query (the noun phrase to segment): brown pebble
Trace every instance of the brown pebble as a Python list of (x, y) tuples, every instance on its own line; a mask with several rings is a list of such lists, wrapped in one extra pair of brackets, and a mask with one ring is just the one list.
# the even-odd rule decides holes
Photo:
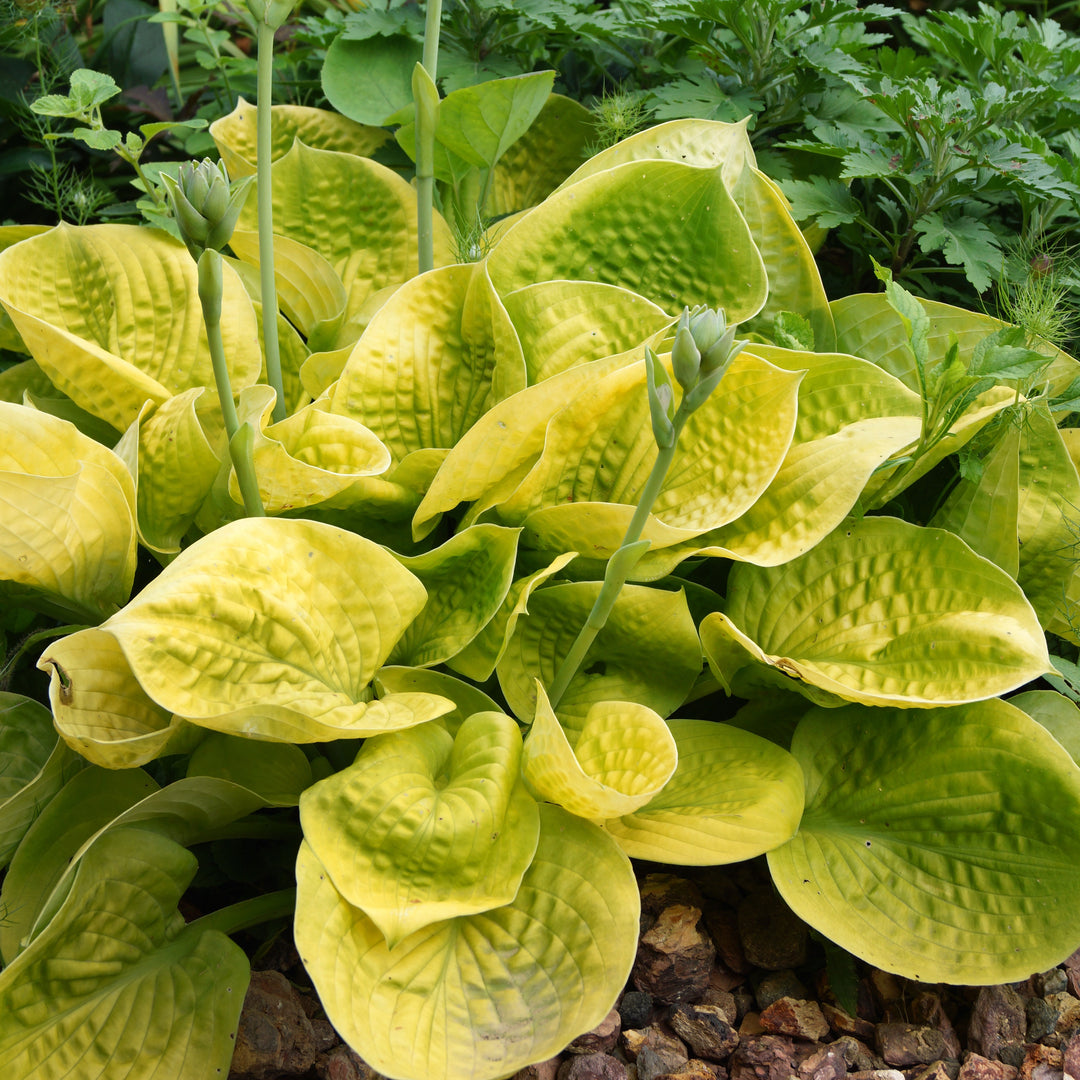
[(318, 1053), (318, 1041), (310, 1020), (305, 1012), (298, 993), (286, 977), (277, 971), (259, 971), (252, 973), (239, 1021), (230, 1075), (233, 1080), (274, 1080), (281, 1076), (299, 1076), (311, 1069)]
[(711, 984), (702, 995), (699, 1004), (718, 1007), (729, 1024), (736, 1024), (738, 1017), (738, 1009), (736, 1000), (733, 994), (725, 990), (716, 989)]
[(883, 1023), (876, 1026), (875, 1037), (878, 1052), (887, 1064), (901, 1068), (932, 1063), (946, 1056), (945, 1039), (939, 1030), (925, 1026), (901, 1023)]
[(622, 1032), (619, 1041), (620, 1048), (630, 1061), (636, 1061), (642, 1050), (649, 1049), (669, 1063), (672, 1068), (688, 1061), (689, 1056), (686, 1046), (677, 1038), (656, 1025), (652, 1025), (648, 1028), (639, 1030), (627, 1029)]
[(799, 967), (806, 961), (808, 937), (807, 927), (776, 894), (771, 885), (756, 889), (747, 895), (738, 908), (737, 919), (740, 938), (746, 960), (752, 965), (769, 970), (775, 970)]
[(842, 1051), (833, 1045), (818, 1047), (811, 1055), (801, 1062), (798, 1068), (798, 1075), (801, 1080), (839, 1080), (847, 1074), (847, 1064)]
[(612, 1009), (601, 1023), (591, 1030), (575, 1038), (566, 1048), (567, 1052), (574, 1054), (607, 1053), (614, 1049), (621, 1030), (621, 1020), (617, 1009)]
[(872, 1052), (863, 1041), (852, 1036), (845, 1035), (834, 1040), (830, 1045), (843, 1054), (848, 1070), (852, 1072), (861, 1071), (871, 1071), (884, 1068), (884, 1062)]
[(1055, 1027), (1057, 1033), (1070, 1040), (1080, 1027), (1080, 1001), (1067, 992), (1061, 992), (1049, 995), (1047, 1001), (1058, 1011), (1058, 1017)]
[(1063, 1072), (1065, 1077), (1074, 1080), (1080, 1080), (1080, 1034), (1076, 1034), (1069, 1039), (1063, 1050)]
[(946, 1052), (942, 1056), (947, 1059), (959, 1061), (961, 1054), (959, 1039), (937, 993), (925, 992), (918, 995), (911, 1003), (911, 1018), (914, 1022), (935, 1028), (940, 1031), (945, 1041)]
[(1002, 1055), (1009, 1048), (1014, 1052), (1020, 1047), (1017, 1063), (1022, 1059), (1022, 1046), (1026, 1037), (1026, 1013), (1023, 1001), (1013, 988), (1004, 986), (981, 986), (976, 999), (969, 1025), (968, 1042), (970, 1050), (990, 1059), (1007, 1060)]
[(625, 1065), (617, 1059), (607, 1054), (595, 1053), (594, 1054), (576, 1055), (570, 1057), (561, 1064), (557, 1073), (557, 1080), (628, 1080), (628, 1074)]
[(514, 1075), (513, 1080), (556, 1080), (558, 1070), (563, 1059), (557, 1056), (547, 1060), (527, 1066)]
[(340, 1044), (327, 1054), (319, 1056), (316, 1062), (316, 1073), (325, 1080), (384, 1080), (384, 1078), (349, 1047), (344, 1044)]
[(791, 1036), (808, 1041), (817, 1041), (824, 1038), (829, 1032), (829, 1027), (817, 1002), (801, 1000), (788, 997), (782, 997), (764, 1009), (760, 1015), (760, 1022), (763, 1029), (770, 1033)]
[(731, 1080), (788, 1080), (795, 1074), (794, 1061), (794, 1049), (792, 1040), (784, 1036), (764, 1034), (741, 1039), (739, 1045), (731, 1055), (728, 1066)]
[(712, 1064), (696, 1059), (691, 1059), (676, 1072), (665, 1073), (653, 1078), (655, 1080), (727, 1080), (727, 1074), (722, 1066)]
[(851, 1016), (842, 1009), (827, 1002), (820, 1002), (820, 1008), (832, 1031), (840, 1035), (853, 1036), (864, 1041), (873, 1041), (875, 1025), (867, 1020)]
[(678, 1004), (671, 1007), (668, 1019), (675, 1032), (698, 1058), (721, 1063), (726, 1061), (739, 1041), (738, 1035), (718, 1006)]
[(939, 1060), (919, 1068), (912, 1070), (909, 1074), (909, 1080), (957, 1080), (959, 1072), (959, 1060), (951, 1059), (949, 1060)]
[(710, 939), (699, 926), (701, 912), (698, 908), (676, 903), (663, 909), (651, 929), (641, 936), (632, 974), (632, 981), (636, 988), (647, 992), (666, 1004), (698, 1000), (706, 989), (716, 951)]
[(1020, 1068), (1020, 1080), (1062, 1080), (1063, 1070), (1063, 1055), (1061, 1050), (1035, 1043), (1026, 1045), (1024, 1058)]
[(1018, 1073), (1018, 1069), (995, 1059), (990, 1059), (977, 1053), (969, 1052), (965, 1056), (961, 1065), (958, 1080), (1016, 1080)]

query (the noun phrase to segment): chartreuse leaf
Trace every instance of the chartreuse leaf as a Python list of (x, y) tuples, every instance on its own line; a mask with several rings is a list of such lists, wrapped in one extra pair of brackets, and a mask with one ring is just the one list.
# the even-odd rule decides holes
[[(509, 523), (525, 523), (535, 545), (550, 551), (574, 550), (602, 559), (618, 548), (658, 453), (650, 424), (644, 360), (597, 379), (549, 422), (541, 457), (510, 498), (497, 505), (500, 516)], [(659, 548), (686, 540), (731, 522), (751, 507), (766, 489), (783, 460), (795, 428), (800, 373), (782, 370), (757, 357), (741, 355), (733, 362), (720, 387), (689, 419), (643, 535)]]
[(638, 811), (604, 822), (604, 827), (629, 856), (677, 865), (709, 865), (736, 862), (757, 856), (789, 840), (798, 828), (803, 806), (803, 780), (800, 766), (787, 751), (760, 737), (727, 724), (689, 719), (667, 721), (678, 753), (678, 767), (662, 791)]
[[(415, 274), (417, 255), (415, 193), (408, 182), (388, 168), (352, 154), (314, 149), (298, 141), (273, 166), (273, 214), (275, 231), (317, 251), (342, 279), (348, 298), (347, 313), (356, 314), (370, 297), (387, 286), (401, 284)], [(435, 261), (438, 266), (452, 261), (453, 244), (449, 230), (437, 212), (434, 227)], [(257, 193), (253, 184), (236, 226), (240, 233), (257, 233)], [(342, 200), (339, 196), (342, 191), (363, 192), (361, 199)], [(313, 205), (322, 207), (319, 215), (308, 212)]]
[[(260, 384), (242, 391), (237, 409), (240, 421), (250, 423), (254, 432), (253, 460), (262, 503), (267, 514), (276, 514), (317, 504), (348, 490), (358, 479), (386, 472), (390, 465), (390, 452), (372, 431), (354, 418), (332, 414), (327, 399), (315, 400), (277, 423), (270, 422), (275, 398), (273, 388)], [(229, 475), (229, 496), (238, 505), (244, 503), (234, 469)]]
[(29, 935), (39, 913), (71, 860), (84, 842), (126, 810), (158, 789), (158, 785), (141, 769), (106, 770), (91, 766), (75, 774), (44, 808), (28, 830), (13, 856), (0, 889), (0, 903), (6, 917), (0, 923), (0, 957), (9, 965), (23, 947), (23, 939)]
[(107, 632), (94, 628), (77, 632), (51, 644), (42, 655), (37, 666), (51, 674), (50, 701), (57, 730), (65, 742), (91, 762), (109, 769), (138, 767), (164, 754), (184, 751), (198, 734), (170, 711), (157, 705), (139, 685), (117, 640)]
[(411, 75), (415, 63), (421, 61), (422, 47), (420, 43), (400, 34), (355, 40), (340, 33), (328, 48), (322, 74), (323, 90), (332, 106), (345, 116), (365, 125), (383, 126), (389, 117), (412, 102)]
[(392, 949), (371, 919), (344, 899), (306, 841), (297, 862), (298, 895), (295, 930), (298, 949), (334, 1027), (376, 1070), (438, 1080), (462, 1076), (484, 1080), (510, 1075), (527, 1064), (547, 1059), (603, 1019), (626, 982), (635, 956), (640, 902), (630, 862), (599, 828), (554, 806), (542, 805), (539, 845), (514, 900), (503, 906), (433, 924), (405, 938)]
[(72, 424), (21, 405), (0, 402), (0, 594), (32, 594), (32, 603), (95, 622), (124, 603), (131, 591), (136, 563), (135, 492), (131, 476), (117, 455), (79, 432)]
[(331, 395), (331, 411), (363, 421), (383, 439), (398, 462), (413, 450), (451, 447), (500, 397), (524, 387), (524, 366), (515, 330), (493, 289), (483, 263), (442, 267), (408, 282), (380, 308), (357, 343)]
[(32, 699), (3, 691), (0, 695), (0, 868), (7, 865), (27, 830), (48, 802), (84, 764), (57, 736), (48, 710)]
[(47, 928), (0, 973), (0, 1065), (13, 1080), (47, 1076), (78, 1076), (82, 1080), (106, 1080), (123, 1075), (178, 1080), (198, 1080), (228, 1069), (249, 969), (243, 951), (220, 932), (185, 923), (176, 906), (197, 868), (195, 857), (171, 840), (141, 830), (125, 828), (101, 837), (80, 863), (67, 898)]
[(447, 673), (425, 668), (384, 665), (375, 677), (374, 684), (379, 695), (422, 692), (437, 695), (454, 703), (455, 709), (431, 722), (447, 729), (454, 736), (465, 719), (478, 712), (499, 712), (499, 706), (492, 698), (475, 686)]
[(462, 530), (438, 548), (416, 556), (397, 556), (398, 560), (424, 584), (428, 597), (424, 609), (411, 623), (395, 646), (389, 658), (392, 663), (425, 667), (444, 662), (467, 646), (498, 611), (512, 584), (519, 531), (485, 523)]
[(725, 614), (709, 614), (700, 625), (703, 646), (715, 675), (732, 690), (742, 678), (770, 671), (792, 689), (811, 695), (818, 691), (864, 704), (921, 707), (974, 701), (1012, 690), (1050, 669), (1042, 629), (1018, 586), (1003, 570), (975, 554), (959, 538), (943, 530), (922, 528), (893, 518), (881, 517), (848, 522), (802, 557), (774, 569), (737, 564), (730, 575)]
[(1051, 690), (1033, 690), (1012, 696), (1007, 700), (1010, 704), (1024, 711), (1052, 734), (1076, 762), (1080, 765), (1080, 710), (1075, 703), (1063, 695)]
[(296, 745), (242, 738), (218, 732), (209, 732), (195, 749), (188, 762), (187, 778), (204, 777), (218, 778), (240, 786), (258, 795), (266, 804), (278, 806), (296, 806), (301, 793), (312, 784), (312, 771), (306, 755)]
[(197, 405), (206, 388), (194, 388), (169, 398), (157, 409), (147, 402), (116, 448), (116, 453), (127, 465), (135, 481), (137, 504), (139, 540), (152, 551), (169, 555), (180, 551), (181, 542), (210, 491), (221, 464), (197, 412)]
[(491, 677), (510, 640), (519, 617), (527, 613), (529, 598), (532, 592), (574, 559), (574, 553), (563, 553), (555, 558), (549, 565), (515, 580), (508, 590), (498, 611), (464, 649), (448, 660), (447, 665), (454, 670), (479, 682), (484, 682)]
[(595, 126), (592, 114), (574, 99), (552, 92), (526, 132), (504, 151), (496, 166), (484, 212), (485, 219), (497, 219), (538, 204), (588, 157), (588, 146), (595, 136)]
[[(573, 679), (559, 704), (559, 718), (566, 727), (579, 732), (593, 704), (606, 701), (633, 701), (666, 717), (685, 700), (702, 667), (696, 632), (683, 593), (626, 585), (618, 596), (610, 616), (587, 655), (585, 665)], [(514, 714), (529, 723), (537, 711), (535, 679), (546, 687), (552, 683), (559, 666), (589, 614), (600, 588), (600, 582), (583, 582), (549, 586), (532, 593), (528, 615), (519, 618), (497, 669), (500, 686)]]
[(256, 517), (234, 522), (192, 544), (101, 630), (117, 640), (139, 684), (158, 706), (207, 728), (281, 741), (306, 742), (365, 736), (422, 722), (447, 711), (449, 703), (427, 695), (392, 695), (378, 702), (368, 701), (370, 680), (425, 600), (424, 587), (383, 548), (355, 534), (319, 522)]
[[(136, 418), (147, 399), (159, 405), (172, 395), (194, 387), (215, 385), (197, 288), (197, 268), (183, 243), (159, 230), (116, 224), (75, 226), (62, 225), (0, 253), (0, 297), (32, 354), (57, 388), (86, 410), (123, 432)], [(254, 312), (238, 276), (230, 269), (224, 269), (221, 334), (234, 392), (256, 381), (262, 364)]]
[(573, 814), (600, 823), (610, 818), (634, 813), (657, 795), (675, 772), (677, 761), (676, 744), (664, 720), (650, 708), (630, 701), (600, 701), (591, 706), (580, 729), (564, 729), (552, 709), (542, 684), (536, 682), (537, 710), (525, 740), (523, 772), (531, 790), (542, 799), (562, 806)]
[(503, 302), (520, 340), (529, 383), (538, 383), (566, 369), (629, 350), (651, 339), (670, 325), (671, 318), (653, 303), (627, 289), (596, 282), (570, 281), (546, 281), (527, 286), (505, 295)]
[(671, 161), (640, 161), (618, 166), (582, 179), (548, 197), (499, 237), (488, 257), (491, 279), (502, 294), (542, 280), (569, 279), (597, 281), (628, 288), (669, 311), (706, 302), (724, 308), (729, 322), (746, 321), (760, 310), (767, 297), (766, 271), (746, 224), (717, 168), (702, 168)]
[(1072, 897), (1080, 883), (1080, 770), (1053, 737), (1022, 711), (1002, 701), (993, 699), (957, 707), (919, 712), (851, 706), (836, 710), (813, 709), (798, 725), (791, 748), (806, 777), (806, 808), (796, 837), (767, 855), (774, 883), (796, 914), (833, 941), (875, 966), (919, 981), (982, 984), (1014, 981), (1057, 964), (1076, 947), (1077, 927)]
[(443, 145), (473, 166), (484, 168), (492, 168), (512, 144), (526, 132), (550, 95), (555, 75), (555, 71), (542, 71), (488, 81), (454, 90), (440, 103), (436, 137)]
[[(962, 476), (929, 524), (947, 529), (961, 537), (974, 551), (995, 563), (1015, 578), (1019, 569), (1019, 548), (1017, 528), (1020, 494), (1019, 475), (1020, 425), (1005, 423), (984, 462), (978, 479)], [(1033, 509), (1035, 492), (1025, 492), (1025, 502)], [(1034, 476), (1033, 481), (1040, 486), (1040, 477)], [(1043, 492), (1054, 500), (1053, 492)]]
[(301, 797), (301, 819), (305, 840), (345, 901), (362, 910), (377, 925), (391, 951), (409, 935), (440, 921), (481, 912), (512, 902), (535, 852), (540, 828), (537, 805), (521, 780), (522, 739), (516, 723), (500, 712), (486, 712), (467, 717), (454, 737), (436, 723), (367, 740), (352, 766), (316, 784)]
[[(336, 111), (288, 104), (272, 106), (271, 159), (275, 161), (286, 153), (297, 139), (312, 148), (369, 156), (387, 141), (390, 133), (383, 128), (359, 123)], [(228, 170), (230, 178), (236, 179), (255, 173), (257, 152), (257, 106), (240, 96), (233, 111), (213, 122), (208, 129)]]

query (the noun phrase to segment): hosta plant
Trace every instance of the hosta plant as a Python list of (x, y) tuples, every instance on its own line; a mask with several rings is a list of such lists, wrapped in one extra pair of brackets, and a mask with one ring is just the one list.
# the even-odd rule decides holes
[[(183, 243), (151, 229), (64, 226), (12, 242), (0, 255), (0, 299), (29, 357), (0, 378), (1, 588), (15, 603), (77, 623), (40, 653), (52, 711), (15, 694), (0, 700), (0, 854), (8, 864), (0, 895), (0, 1061), (14, 1078), (133, 1074), (197, 1079), (225, 1069), (248, 968), (228, 933), (291, 911), (300, 955), (332, 1023), (371, 1065), (392, 1078), (498, 1078), (550, 1055), (605, 1016), (630, 975), (639, 925), (633, 858), (692, 867), (766, 856), (778, 891), (813, 928), (860, 957), (913, 978), (975, 983), (1017, 980), (1060, 961), (1079, 944), (1080, 770), (1073, 758), (1077, 707), (1049, 690), (1007, 698), (1052, 670), (1044, 630), (1076, 640), (1073, 520), (1080, 479), (1053, 409), (1072, 395), (1077, 363), (972, 312), (919, 301), (898, 287), (828, 303), (807, 245), (776, 186), (758, 170), (742, 124), (670, 123), (625, 140), (552, 183), (543, 200), (489, 229), (479, 260), (454, 263), (447, 224), (434, 217), (435, 268), (416, 275), (416, 199), (408, 182), (362, 155), (307, 145), (300, 115), (297, 141), (272, 163), (278, 312), (260, 303), (255, 193), (249, 193), (221, 277), (221, 341), (265, 516), (248, 516), (226, 439), (198, 292), (198, 271)], [(186, 923), (178, 911), (204, 842), (260, 837), (296, 855), (294, 879)], [(276, 421), (257, 343), (262, 319), (280, 327), (287, 416)], [(964, 474), (932, 521), (917, 496), (919, 480), (949, 458)], [(492, 191), (527, 191), (528, 149), (501, 160)], [(217, 126), (223, 156), (251, 157), (241, 124)], [(140, 546), (164, 567), (148, 575)]]

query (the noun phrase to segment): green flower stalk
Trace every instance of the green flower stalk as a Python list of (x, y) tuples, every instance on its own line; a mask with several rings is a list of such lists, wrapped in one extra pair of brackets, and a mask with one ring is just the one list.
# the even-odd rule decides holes
[(672, 370), (684, 396), (676, 410), (674, 403), (674, 391), (665, 368), (647, 345), (645, 350), (646, 376), (652, 427), (659, 454), (639, 497), (637, 507), (618, 550), (609, 558), (601, 590), (585, 623), (559, 668), (548, 693), (551, 709), (555, 709), (610, 615), (619, 593), (634, 567), (648, 549), (651, 542), (639, 539), (673, 460), (680, 435), (690, 415), (709, 398), (746, 344), (735, 340), (736, 325), (727, 326), (723, 310), (697, 306), (692, 312), (686, 307), (677, 324), (672, 351)]
[(418, 232), (418, 272), (422, 273), (434, 267), (434, 229), (433, 225), (435, 137), (440, 100), (436, 82), (437, 63), (441, 23), (442, 0), (427, 0), (424, 43), (422, 62), (415, 67), (412, 80), (416, 123), (416, 165)]
[(231, 186), (225, 166), (205, 159), (197, 165), (187, 162), (180, 167), (177, 180), (164, 176), (169, 201), (182, 238), (198, 267), (198, 290), (221, 410), (231, 457), (249, 516), (265, 516), (256, 479), (252, 454), (253, 434), (248, 424), (240, 426), (233, 396), (220, 325), (223, 285), (222, 258), (220, 252), (232, 235), (250, 177)]

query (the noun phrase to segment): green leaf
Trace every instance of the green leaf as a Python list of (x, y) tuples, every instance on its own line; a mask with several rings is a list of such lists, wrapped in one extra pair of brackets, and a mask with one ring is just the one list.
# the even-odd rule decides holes
[(46, 1074), (76, 1076), (83, 1080), (106, 1080), (119, 1074), (161, 1077), (170, 1080), (199, 1080), (228, 1069), (249, 972), (245, 953), (220, 932), (185, 923), (176, 906), (196, 870), (196, 858), (174, 842), (141, 830), (120, 830), (102, 837), (81, 861), (67, 898), (45, 930), (0, 973), (0, 1063), (12, 1080), (29, 1080)]
[(798, 828), (803, 806), (803, 781), (800, 767), (788, 752), (758, 736), (726, 724), (702, 720), (680, 719), (667, 721), (678, 751), (678, 767), (662, 791), (640, 810), (603, 824), (628, 856), (676, 865), (709, 865), (736, 862), (757, 856), (789, 840)]
[(919, 245), (924, 252), (942, 250), (947, 264), (962, 265), (967, 278), (978, 292), (984, 292), (1001, 270), (1004, 256), (997, 236), (982, 220), (964, 216), (946, 222), (940, 214), (932, 213), (922, 216), (913, 228), (921, 237)]
[(539, 113), (551, 92), (555, 76), (555, 71), (541, 71), (503, 79), (492, 80), (453, 91), (441, 102), (436, 136), (441, 143), (463, 159), (480, 168), (492, 168), (512, 144), (524, 134)]
[(1022, 710), (1052, 734), (1075, 761), (1080, 765), (1080, 709), (1068, 697), (1054, 691), (1032, 690), (1009, 697), (1008, 703)]
[(636, 951), (639, 911), (637, 888), (629, 861), (599, 828), (554, 806), (540, 806), (541, 828), (538, 849), (514, 900), (503, 907), (436, 923), (404, 939), (392, 951), (375, 924), (343, 898), (307, 844), (302, 845), (297, 867), (297, 946), (333, 1025), (365, 1060), (381, 1072), (439, 1080), (468, 1075), (473, 1080), (494, 1080), (552, 1056), (579, 1034), (598, 1024), (611, 1008), (630, 973)]
[(113, 150), (124, 142), (122, 134), (118, 131), (106, 129), (94, 129), (82, 127), (76, 129), (70, 133), (70, 137), (77, 139), (92, 149), (101, 150)]
[(988, 984), (1014, 981), (1057, 964), (1076, 948), (1078, 934), (1072, 897), (1080, 882), (1080, 770), (1053, 737), (1020, 710), (996, 699), (954, 708), (916, 712), (855, 706), (834, 710), (813, 709), (799, 725), (791, 748), (806, 775), (806, 807), (798, 833), (788, 844), (767, 854), (774, 883), (795, 913), (832, 940), (874, 966), (925, 982)]
[(379, 695), (413, 693), (427, 693), (437, 695), (454, 703), (455, 709), (431, 722), (446, 728), (454, 736), (465, 719), (478, 712), (499, 712), (499, 706), (492, 698), (475, 686), (447, 673), (426, 668), (386, 665), (381, 668), (373, 682)]
[(1017, 585), (1004, 571), (976, 555), (959, 538), (942, 530), (921, 528), (893, 518), (879, 517), (846, 523), (802, 557), (774, 569), (737, 564), (730, 575), (725, 614), (709, 614), (700, 625), (702, 641), (715, 675), (738, 693), (739, 678), (757, 678), (814, 696), (823, 691), (848, 701), (916, 708), (976, 701), (1015, 689), (1050, 669), (1041, 625)]
[(392, 951), (406, 937), (443, 920), (487, 911), (513, 901), (535, 853), (540, 827), (537, 805), (521, 782), (521, 737), (515, 721), (496, 711), (468, 716), (453, 738), (437, 723), (367, 740), (352, 766), (316, 784), (301, 797), (301, 819), (305, 840), (344, 900), (363, 911), (378, 927)]
[(208, 777), (225, 780), (251, 791), (267, 804), (277, 806), (297, 806), (300, 795), (312, 784), (312, 771), (306, 755), (299, 747), (285, 743), (274, 743), (244, 738), (211, 731), (196, 748), (188, 761), (187, 778)]
[(82, 68), (74, 71), (70, 77), (70, 98), (83, 112), (88, 112), (119, 94), (121, 89), (110, 75), (95, 70)]
[(322, 73), (322, 87), (327, 99), (336, 110), (353, 121), (378, 127), (383, 126), (392, 115), (412, 102), (411, 74), (415, 64), (421, 60), (422, 44), (400, 35), (354, 40), (339, 34), (327, 50)]
[(780, 186), (791, 204), (792, 215), (800, 222), (809, 220), (821, 227), (828, 229), (856, 221), (862, 211), (862, 206), (851, 193), (849, 186), (841, 181), (820, 176), (814, 176), (807, 180), (785, 180), (780, 182)]

